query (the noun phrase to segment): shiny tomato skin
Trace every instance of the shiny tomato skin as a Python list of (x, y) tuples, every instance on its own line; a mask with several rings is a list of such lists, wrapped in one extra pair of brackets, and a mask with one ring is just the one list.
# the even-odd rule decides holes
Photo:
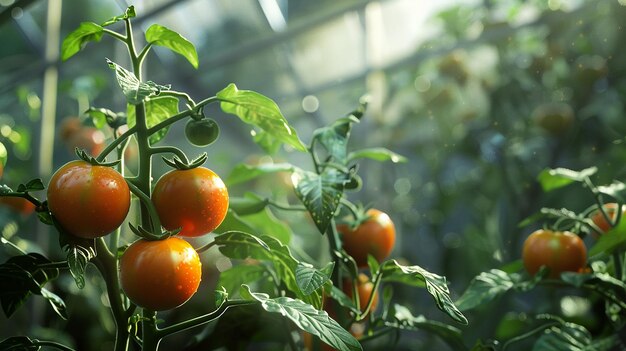
[(50, 181), (47, 192), (48, 204), (50, 211), (64, 230), (75, 236), (85, 238), (94, 238), (104, 236), (116, 229), (122, 224), (128, 213), (130, 205), (130, 191), (128, 185), (122, 175), (110, 167), (92, 165), (82, 160), (75, 160), (64, 165), (55, 172)]
[(540, 229), (530, 234), (530, 235), (525, 241), (523, 247), (522, 256), (523, 264), (530, 275), (535, 275), (543, 264), (550, 269), (549, 278), (559, 278), (561, 273), (567, 271), (576, 272), (580, 272), (585, 268), (587, 259), (587, 252), (585, 244), (579, 236), (573, 233), (565, 231), (564, 232)]
[(155, 311), (169, 310), (180, 306), (192, 297), (198, 289), (201, 279), (201, 262), (198, 254), (188, 242), (178, 237), (170, 237), (163, 240), (150, 241), (143, 239), (136, 241), (127, 248), (120, 260), (120, 282), (123, 290), (130, 300), (139, 306)]
[(189, 170), (173, 170), (166, 173), (157, 181), (152, 195), (152, 199), (164, 228), (168, 230), (182, 229), (178, 235), (189, 237), (201, 236), (210, 232), (219, 226), (225, 217), (228, 209), (229, 199), (227, 188), (219, 176), (209, 169), (202, 167), (197, 167)]
[(10, 208), (14, 211), (22, 215), (23, 216), (27, 216), (33, 213), (36, 207), (33, 203), (26, 199), (21, 197), (12, 197), (4, 196), (0, 198), (0, 204)]
[(340, 224), (336, 227), (342, 238), (343, 246), (346, 252), (354, 258), (359, 267), (367, 267), (367, 260), (368, 254), (372, 255), (380, 262), (390, 255), (395, 243), (395, 225), (387, 214), (377, 209), (371, 209), (365, 213), (370, 217), (360, 224), (357, 228), (353, 230), (346, 224)]
[[(591, 218), (595, 225), (602, 231), (601, 234), (608, 232), (612, 228), (611, 224), (607, 221), (603, 215), (600, 210), (597, 210), (592, 213)], [(612, 221), (615, 221), (617, 213), (616, 208), (617, 210), (618, 204), (616, 203), (608, 203), (603, 205), (604, 210)], [(622, 216), (626, 212), (626, 208), (622, 207)], [(593, 232), (594, 235), (598, 233)]]

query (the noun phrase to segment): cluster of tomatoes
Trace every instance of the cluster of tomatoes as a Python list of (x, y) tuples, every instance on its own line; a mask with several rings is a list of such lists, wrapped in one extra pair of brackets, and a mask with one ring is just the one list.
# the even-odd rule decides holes
[[(368, 256), (372, 256), (380, 263), (389, 256), (394, 247), (396, 234), (394, 223), (386, 213), (376, 209), (370, 209), (365, 212), (364, 218), (353, 225), (345, 223), (338, 224), (336, 229), (340, 235), (343, 247), (346, 253), (352, 257), (361, 271), (355, 279), (357, 289), (353, 288), (353, 279), (342, 279), (342, 290), (351, 300), (355, 290), (358, 296), (360, 312), (364, 312), (367, 308), (368, 303), (371, 297), (370, 311), (374, 311), (378, 305), (378, 295), (374, 284), (365, 272), (368, 267)], [(338, 317), (333, 301), (327, 297), (324, 301), (324, 308), (331, 318), (337, 319)], [(356, 323), (350, 326), (350, 332), (357, 338), (361, 337), (364, 329), (362, 324)], [(304, 340), (307, 350), (312, 350), (313, 341), (310, 334), (304, 333)], [(320, 348), (325, 351), (334, 349), (324, 343)]]
[[(581, 238), (574, 233), (567, 231), (557, 231), (546, 229), (539, 229), (532, 233), (525, 241), (523, 246), (522, 257), (523, 263), (527, 271), (532, 275), (536, 274), (542, 266), (546, 266), (549, 270), (548, 276), (554, 279), (558, 279), (562, 272), (585, 272), (587, 263), (587, 250), (585, 244)], [(618, 203), (608, 203), (603, 206), (606, 216), (599, 209), (593, 212), (590, 217), (592, 221), (601, 232), (592, 231), (592, 235), (595, 237), (607, 232), (616, 224)], [(606, 217), (611, 221), (609, 222)]]
[[(176, 235), (159, 240), (138, 239), (127, 248), (120, 260), (120, 279), (122, 288), (129, 298), (139, 306), (157, 311), (172, 309), (184, 303), (196, 292), (201, 280), (201, 263), (197, 251), (183, 237), (195, 237), (210, 233), (224, 220), (228, 207), (228, 193), (225, 185), (218, 175), (203, 166), (189, 169), (174, 169), (164, 174), (156, 183), (151, 199), (163, 227), (169, 231), (181, 230)], [(113, 168), (101, 165), (94, 165), (81, 159), (65, 164), (52, 175), (47, 192), (48, 207), (60, 227), (69, 234), (77, 237), (90, 239), (105, 236), (122, 225), (129, 211), (131, 194), (127, 180)]]

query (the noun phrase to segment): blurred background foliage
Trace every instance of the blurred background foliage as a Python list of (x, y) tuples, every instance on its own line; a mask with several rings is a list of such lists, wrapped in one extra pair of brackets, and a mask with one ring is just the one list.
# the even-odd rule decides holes
[[(408, 163), (392, 165), (366, 161), (359, 166), (365, 187), (351, 197), (389, 213), (396, 224), (399, 235), (394, 257), (448, 277), (453, 297), (458, 297), (477, 273), (518, 260), (525, 235), (535, 228), (519, 228), (517, 223), (545, 206), (581, 211), (593, 203), (589, 194), (574, 188), (544, 195), (535, 178), (544, 167), (599, 168), (599, 184), (623, 178), (626, 169), (623, 126), (626, 62), (624, 26), (626, 9), (622, 0), (457, 0), (435, 1), (389, 0), (305, 1), (289, 0), (153, 0), (134, 3), (138, 16), (134, 27), (143, 30), (156, 22), (182, 33), (197, 46), (200, 62), (197, 72), (180, 57), (155, 47), (145, 68), (148, 79), (187, 92), (196, 100), (213, 95), (232, 81), (240, 88), (254, 90), (274, 99), (306, 143), (312, 131), (354, 110), (361, 96), (369, 94), (370, 102), (366, 116), (354, 130), (353, 147), (384, 146), (408, 158)], [(105, 56), (128, 67), (125, 51), (109, 37), (66, 62), (45, 60), (47, 1), (0, 0), (0, 140), (9, 152), (1, 182), (13, 186), (41, 175), (38, 150), (52, 148), (55, 168), (74, 157), (58, 131), (68, 116), (80, 116), (90, 105), (124, 112), (126, 103), (105, 63)], [(36, 300), (9, 320), (0, 315), (0, 339), (17, 333), (66, 340), (82, 350), (88, 339), (105, 351), (113, 325), (107, 311), (101, 311), (96, 322), (87, 318), (106, 299), (97, 285), (102, 283), (93, 270), (93, 282), (80, 295), (69, 276), (55, 283), (62, 297), (72, 296), (69, 313), (76, 318), (68, 322), (56, 321), (46, 306)], [(473, 312), (463, 334), (470, 346), (478, 338), (505, 338), (515, 334), (528, 312), (566, 312), (593, 325), (602, 311), (595, 311), (594, 302), (571, 291), (557, 292), (557, 304), (540, 302), (538, 296), (507, 296), (485, 310)], [(221, 139), (209, 149), (209, 167), (225, 178), (237, 164), (289, 161), (307, 168), (309, 160), (294, 152), (281, 152), (269, 158), (253, 141), (248, 127), (210, 107), (205, 111), (221, 125)], [(8, 205), (0, 207), (1, 235), (29, 251), (41, 251), (57, 238), (36, 224), (34, 216), (18, 215)], [(324, 263), (328, 250), (316, 231), (304, 218), (277, 212), (264, 214), (290, 224), (280, 235), (300, 255)], [(62, 38), (84, 21), (98, 22), (124, 11), (128, 1), (63, 1), (60, 33)], [(230, 186), (232, 196), (251, 191), (283, 201), (296, 201), (288, 179), (281, 174)], [(55, 130), (41, 129), (41, 105), (44, 70), (52, 65), (59, 69)], [(448, 322), (425, 293), (399, 290), (396, 297), (418, 314)], [(405, 335), (397, 349), (443, 349), (447, 347), (429, 334), (413, 333)], [(184, 141), (183, 123), (173, 126), (164, 142), (175, 144), (194, 155), (204, 151)], [(217, 273), (231, 265), (214, 253), (205, 258), (205, 281), (215, 282)], [(40, 145), (43, 133), (55, 133), (54, 145)], [(264, 217), (248, 220), (258, 226), (267, 221)], [(555, 292), (539, 291), (534, 295), (554, 297)], [(165, 170), (157, 161), (155, 178)], [(0, 252), (3, 261), (14, 251)], [(199, 293), (190, 303), (200, 305)]]

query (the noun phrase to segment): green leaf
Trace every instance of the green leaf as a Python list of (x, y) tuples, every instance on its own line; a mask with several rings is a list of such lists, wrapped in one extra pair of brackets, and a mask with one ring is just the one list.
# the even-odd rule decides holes
[(349, 117), (341, 118), (334, 122), (329, 126), (318, 129), (314, 132), (313, 137), (317, 142), (325, 148), (329, 156), (333, 158), (337, 162), (344, 164), (347, 162), (347, 145), (352, 123), (357, 123), (360, 121), (355, 117), (351, 116)]
[(269, 208), (266, 208), (256, 213), (247, 215), (241, 217), (242, 221), (251, 227), (254, 228), (252, 232), (260, 236), (265, 235), (273, 237), (281, 243), (286, 245), (290, 243), (293, 233), (290, 226), (284, 221), (277, 218)]
[(48, 301), (55, 311), (61, 318), (65, 320), (69, 319), (64, 301), (60, 297), (55, 294), (44, 288), (41, 288), (40, 294)]
[(74, 279), (77, 286), (80, 289), (84, 288), (85, 284), (85, 280), (84, 276), (85, 270), (87, 264), (92, 258), (96, 256), (96, 252), (94, 248), (90, 246), (86, 247), (78, 245), (73, 245), (66, 247), (67, 253), (67, 259), (71, 274)]
[(165, 47), (185, 57), (191, 64), (194, 68), (198, 69), (198, 56), (194, 45), (189, 41), (178, 33), (161, 25), (153, 24), (148, 29), (145, 34), (146, 41), (150, 44)]
[(334, 320), (323, 310), (318, 310), (313, 306), (302, 301), (287, 297), (269, 298), (267, 294), (254, 293), (250, 291), (249, 287), (243, 286), (242, 296), (250, 300), (255, 300), (260, 302), (264, 310), (273, 313), (277, 313), (291, 320), (296, 326), (302, 330), (318, 337), (327, 344), (341, 351), (362, 350), (361, 346), (357, 340)]
[(304, 295), (309, 295), (321, 287), (330, 280), (330, 275), (334, 266), (334, 262), (330, 262), (324, 269), (318, 270), (311, 265), (303, 262), (299, 262), (295, 271), (297, 284)]
[(487, 272), (483, 272), (477, 276), (471, 281), (469, 286), (461, 297), (455, 302), (460, 311), (466, 311), (489, 302), (510, 290), (514, 287), (516, 282), (514, 281), (513, 277), (503, 271), (495, 269), (493, 269)]
[(251, 284), (263, 280), (268, 280), (270, 276), (266, 268), (261, 264), (241, 264), (233, 266), (229, 269), (222, 272), (220, 274), (217, 286), (222, 286), (228, 294), (230, 296), (234, 296), (238, 295), (242, 284)]
[(565, 282), (579, 288), (584, 285), (595, 291), (599, 294), (610, 300), (619, 301), (626, 301), (626, 283), (613, 277), (607, 273), (597, 273), (583, 274), (572, 272), (563, 272), (561, 275), (561, 279)]
[(37, 178), (37, 179), (30, 180), (30, 181), (25, 184), (20, 184), (18, 185), (17, 192), (22, 193), (36, 191), (44, 190), (45, 188), (44, 184), (43, 184), (42, 180)]
[(100, 41), (104, 31), (104, 27), (92, 22), (82, 22), (79, 27), (68, 35), (63, 41), (61, 49), (61, 57), (63, 61), (68, 59), (80, 51), (84, 47), (86, 43), (93, 41), (97, 42)]
[(239, 164), (234, 168), (225, 180), (225, 183), (229, 186), (231, 186), (251, 180), (263, 175), (280, 172), (292, 172), (296, 169), (294, 166), (288, 163), (265, 163), (263, 164), (255, 165)]
[(120, 21), (136, 17), (134, 6), (129, 6), (125, 11), (125, 13), (121, 15), (115, 16), (107, 20), (100, 25), (104, 27), (111, 25)]
[(298, 169), (292, 175), (292, 180), (296, 194), (301, 201), (310, 213), (314, 222), (321, 233), (325, 232), (331, 220), (334, 216), (340, 201), (343, 194), (343, 186), (349, 179), (347, 175), (331, 168), (327, 168), (324, 172), (319, 175), (315, 173)]
[(26, 336), (13, 336), (15, 337), (10, 337), (1, 341), (0, 344), (0, 350), (11, 351), (36, 351), (40, 350), (40, 346), (36, 345), (37, 339), (31, 339)]
[(112, 121), (117, 119), (117, 114), (109, 109), (101, 108), (90, 107), (85, 113), (90, 116), (95, 127), (100, 129), (107, 125), (108, 121)]
[(133, 73), (107, 59), (107, 63), (111, 69), (116, 72), (116, 79), (124, 94), (128, 103), (132, 105), (136, 105), (140, 103), (150, 96), (158, 95), (161, 91), (170, 89), (169, 85), (166, 86), (157, 84), (151, 81), (146, 82), (142, 82), (137, 79)]
[(539, 174), (538, 179), (544, 191), (547, 192), (570, 184), (574, 182), (583, 182), (587, 178), (595, 174), (597, 171), (597, 167), (591, 167), (577, 172), (566, 168), (546, 169)]
[(600, 236), (599, 238), (591, 248), (589, 252), (589, 257), (592, 257), (603, 254), (609, 254), (617, 249), (622, 247), (626, 241), (626, 221), (620, 220), (618, 224), (607, 232)]
[(261, 198), (255, 194), (251, 193), (247, 193), (242, 197), (229, 197), (229, 208), (239, 215), (242, 216), (258, 213), (266, 208), (270, 200)]
[(330, 289), (328, 289), (328, 295), (334, 300), (338, 302), (341, 306), (346, 308), (352, 311), (355, 315), (361, 312), (354, 304), (354, 301), (349, 297), (340, 289), (334, 285), (330, 284)]
[(234, 211), (229, 208), (227, 212), (226, 216), (218, 228), (216, 228), (213, 232), (217, 234), (221, 234), (232, 231), (237, 232), (253, 233), (256, 230), (248, 224), (238, 215)]
[(221, 253), (230, 258), (235, 259), (242, 259), (251, 258), (271, 262), (279, 279), (284, 282), (285, 286), (299, 298), (316, 306), (321, 306), (322, 298), (321, 294), (317, 292), (310, 294), (304, 294), (300, 289), (297, 283), (296, 276), (296, 271), (299, 261), (293, 257), (288, 247), (272, 237), (268, 236), (257, 237), (251, 234), (240, 232), (227, 232), (215, 237), (215, 242)]
[(6, 148), (2, 142), (0, 142), (0, 166), (5, 166), (8, 158), (8, 153)]
[[(51, 280), (56, 279), (60, 271), (56, 268), (45, 268), (51, 261), (39, 254), (35, 253), (30, 254), (11, 257), (9, 260), (0, 266), (0, 303), (5, 314), (8, 318), (33, 294), (51, 296), (45, 292), (42, 292), (44, 285)], [(64, 312), (58, 299), (54, 298), (51, 303), (57, 312)], [(58, 314), (64, 319), (68, 316), (64, 314)]]
[(270, 136), (292, 146), (299, 151), (307, 151), (306, 147), (299, 138), (294, 128), (289, 125), (275, 102), (267, 97), (253, 91), (245, 90), (238, 90), (234, 84), (230, 84), (216, 95), (221, 102), (220, 106), (223, 111), (237, 116), (244, 122), (258, 127), (265, 131)]
[(407, 162), (407, 158), (394, 152), (382, 147), (372, 148), (364, 149), (352, 152), (348, 155), (348, 162), (353, 161), (360, 158), (366, 158), (382, 162), (386, 161), (390, 161), (394, 163), (403, 163)]
[(610, 196), (617, 200), (618, 202), (622, 203), (626, 203), (626, 184), (622, 182), (618, 181), (614, 181), (613, 183), (607, 186), (598, 186), (597, 189), (599, 192)]
[[(146, 100), (145, 102), (146, 120), (148, 128), (150, 128), (178, 113), (178, 98), (167, 96), (162, 97), (153, 97)], [(167, 133), (170, 127), (166, 127), (159, 130), (155, 133), (149, 136), (149, 140), (152, 145), (158, 143)], [(129, 105), (127, 111), (127, 121), (129, 128), (133, 127), (136, 122), (136, 113), (133, 105)]]
[(424, 316), (413, 316), (409, 309), (396, 303), (391, 309), (389, 320), (385, 320), (385, 325), (388, 326), (400, 329), (413, 330), (423, 330), (439, 336), (451, 346), (451, 349), (460, 351), (467, 349), (463, 341), (461, 330), (457, 328), (441, 322), (426, 319)]
[(281, 141), (275, 138), (270, 134), (262, 130), (252, 132), (252, 138), (254, 142), (264, 150), (267, 154), (272, 155), (276, 154), (280, 148), (282, 143)]
[(425, 287), (434, 299), (438, 308), (459, 323), (466, 324), (468, 323), (466, 318), (453, 303), (450, 297), (450, 292), (448, 287), (446, 278), (430, 272), (416, 265), (412, 266), (404, 266), (393, 260), (384, 262), (381, 266), (381, 270), (383, 277), (383, 281), (389, 281), (398, 282), (409, 285), (421, 287)]
[(587, 347), (592, 343), (592, 338), (590, 332), (582, 326), (572, 323), (563, 323), (562, 325), (552, 326), (545, 330), (543, 334), (533, 346), (532, 351), (539, 351), (549, 350), (553, 351), (580, 351), (593, 350)]

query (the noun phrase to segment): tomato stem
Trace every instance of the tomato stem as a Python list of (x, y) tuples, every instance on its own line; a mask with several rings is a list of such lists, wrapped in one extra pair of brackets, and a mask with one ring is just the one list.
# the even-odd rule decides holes
[(112, 253), (107, 246), (102, 237), (96, 240), (96, 250), (98, 254), (92, 261), (100, 272), (106, 284), (107, 290), (107, 294), (116, 327), (115, 351), (127, 351), (129, 342), (129, 334), (127, 326), (128, 320), (127, 314), (124, 309), (120, 289), (118, 274), (118, 261), (116, 256), (116, 252)]
[(232, 300), (224, 303), (218, 307), (215, 311), (166, 327), (161, 329), (157, 329), (156, 335), (160, 338), (163, 338), (169, 335), (200, 326), (211, 322), (217, 319), (230, 308), (254, 304), (259, 303), (255, 301), (239, 300)]
[(148, 215), (151, 221), (153, 228), (157, 228), (158, 230), (152, 233), (161, 233), (161, 225), (159, 217), (155, 207), (148, 195), (144, 192), (132, 182), (127, 180), (127, 183), (131, 192), (137, 196), (140, 200), (143, 206), (148, 211)]
[(147, 132), (149, 136), (172, 124), (186, 117), (188, 117), (196, 110), (210, 103), (221, 101), (217, 97), (213, 96), (208, 98), (201, 101), (195, 105), (195, 109), (190, 109), (179, 113), (170, 117), (151, 127), (149, 127)]
[(134, 126), (130, 128), (120, 136), (114, 139), (111, 143), (107, 145), (103, 151), (98, 155), (96, 159), (98, 162), (102, 162), (113, 150), (132, 135), (134, 134), (136, 130), (136, 126)]

